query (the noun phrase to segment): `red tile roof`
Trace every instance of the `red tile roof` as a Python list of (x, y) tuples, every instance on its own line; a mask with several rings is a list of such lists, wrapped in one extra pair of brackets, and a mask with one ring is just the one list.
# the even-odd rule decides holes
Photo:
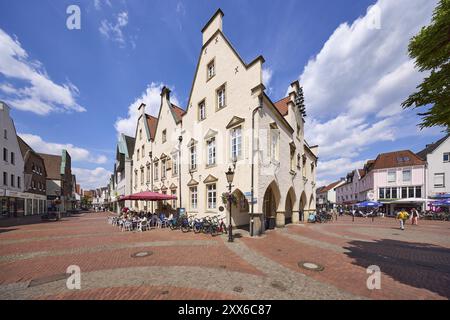
[(334, 182), (323, 188), (325, 189), (320, 191), (323, 192), (331, 190), (337, 186), (338, 184), (342, 182), (342, 180), (340, 180), (335, 182)]
[(386, 153), (379, 154), (375, 160), (373, 167), (373, 169), (380, 169), (400, 167), (420, 165), (425, 165), (425, 161), (421, 160), (416, 154), (409, 150), (400, 150), (402, 151), (397, 151)]
[(282, 115), (285, 116), (288, 114), (288, 102), (290, 101), (290, 97), (288, 96), (274, 103), (275, 106)]
[(176, 121), (179, 122), (184, 115), (185, 113), (185, 111), (181, 108), (172, 103), (171, 105), (172, 105), (173, 110), (176, 117)]
[(54, 155), (39, 153), (39, 155), (44, 161), (45, 166), (47, 174), (47, 179), (56, 180), (60, 180), (61, 178), (61, 166), (62, 156), (58, 155)]
[(158, 119), (157, 118), (147, 114), (145, 115), (146, 117), (147, 122), (150, 132), (150, 138), (152, 141), (155, 137), (157, 124), (158, 123)]

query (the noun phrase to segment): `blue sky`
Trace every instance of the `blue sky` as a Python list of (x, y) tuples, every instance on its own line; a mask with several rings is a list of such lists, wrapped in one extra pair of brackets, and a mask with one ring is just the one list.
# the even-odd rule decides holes
[[(314, 1), (230, 1), (151, 1), (143, 0), (53, 1), (0, 0), (0, 99), (7, 101), (13, 108), (12, 114), (18, 132), (38, 151), (53, 153), (66, 146), (72, 155), (74, 171), (85, 189), (103, 184), (112, 168), (118, 131), (133, 133), (136, 116), (136, 107), (142, 100), (148, 104), (150, 113), (157, 114), (160, 87), (165, 84), (171, 88), (175, 101), (185, 108), (201, 44), (201, 29), (219, 6), (224, 12), (224, 32), (246, 62), (261, 54), (265, 57), (265, 79), (269, 94), (273, 100), (283, 98), (292, 80), (299, 79), (304, 86), (308, 117), (306, 134), (310, 144), (320, 144), (319, 184), (329, 182), (381, 152), (402, 149), (417, 151), (427, 143), (437, 140), (442, 134), (438, 128), (418, 132), (416, 125), (419, 119), (414, 113), (400, 110), (399, 105), (424, 76), (415, 70), (406, 53), (407, 40), (429, 21), (436, 1), (425, 0), (371, 1), (360, 0)], [(66, 25), (66, 9), (71, 3), (81, 7), (81, 30), (67, 30)], [(379, 29), (368, 27), (373, 12), (367, 10), (373, 3), (380, 11)]]

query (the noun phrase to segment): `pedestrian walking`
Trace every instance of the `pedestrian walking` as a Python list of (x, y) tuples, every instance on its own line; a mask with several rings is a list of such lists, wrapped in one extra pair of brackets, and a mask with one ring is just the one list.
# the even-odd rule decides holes
[(397, 215), (397, 218), (400, 222), (400, 229), (403, 230), (404, 230), (405, 222), (409, 218), (409, 214), (404, 210), (406, 209), (402, 209)]
[(415, 208), (413, 208), (411, 212), (412, 216), (412, 225), (418, 225), (418, 220), (420, 216), (418, 210)]

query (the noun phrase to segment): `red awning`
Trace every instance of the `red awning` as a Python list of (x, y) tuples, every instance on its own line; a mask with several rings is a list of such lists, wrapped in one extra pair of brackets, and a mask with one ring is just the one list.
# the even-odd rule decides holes
[(170, 195), (153, 192), (147, 191), (142, 192), (122, 197), (121, 196), (120, 200), (145, 200), (149, 201), (168, 200), (174, 200), (178, 198), (174, 195)]

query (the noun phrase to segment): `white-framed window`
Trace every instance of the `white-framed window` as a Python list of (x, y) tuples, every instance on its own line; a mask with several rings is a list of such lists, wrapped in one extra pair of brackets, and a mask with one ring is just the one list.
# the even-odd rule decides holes
[(217, 99), (217, 109), (220, 109), (226, 106), (226, 94), (225, 85), (224, 85), (217, 89), (216, 93)]
[(215, 74), (215, 63), (213, 59), (207, 66), (207, 78), (208, 80), (212, 78)]
[(134, 177), (135, 175), (134, 179), (135, 177), (134, 182), (134, 186), (137, 187), (138, 174), (136, 169), (135, 171), (135, 173)]
[(394, 170), (389, 170), (388, 173), (388, 178), (387, 176), (388, 182), (389, 183), (395, 183), (396, 181), (396, 171)]
[(450, 152), (446, 152), (448, 153), (443, 153), (443, 162), (450, 162)]
[(434, 176), (434, 187), (437, 188), (441, 188), (445, 187), (445, 173), (435, 173)]
[(242, 154), (242, 131), (240, 126), (235, 128), (231, 129), (231, 158), (234, 159), (238, 159)]
[(15, 186), (15, 178), (14, 174), (11, 174), (11, 180), (10, 178), (11, 182), (10, 180), (10, 186), (13, 187)]
[(172, 154), (173, 168), (172, 170), (173, 174), (173, 175), (177, 175), (178, 173), (178, 155), (179, 154), (176, 153)]
[(8, 139), (7, 130), (8, 129), (4, 129), (4, 139)]
[(145, 157), (145, 145), (142, 145), (142, 154), (141, 155), (143, 160)]
[(147, 167), (146, 182), (150, 182), (151, 178), (151, 169), (150, 165), (147, 165)]
[(197, 167), (197, 150), (196, 145), (192, 145), (190, 148), (190, 168), (191, 170), (195, 170)]
[(403, 181), (404, 182), (410, 182), (411, 180), (411, 169), (405, 169), (402, 171)]
[(216, 162), (216, 144), (215, 139), (214, 137), (207, 140), (207, 162), (208, 166), (214, 165)]
[(158, 162), (155, 162), (154, 165), (154, 180), (158, 180), (159, 178), (159, 166)]
[(162, 132), (162, 143), (165, 143), (167, 138), (166, 133), (167, 135), (167, 132), (165, 128)]
[[(176, 208), (176, 201), (177, 201), (176, 199), (172, 199), (172, 203), (171, 204), (172, 208)], [(171, 189), (171, 194), (172, 196), (176, 196), (176, 189)]]
[(15, 156), (14, 152), (11, 152), (10, 158), (10, 162), (13, 166), (15, 163)]
[(196, 210), (198, 206), (198, 197), (197, 186), (193, 186), (195, 187), (190, 187), (190, 206), (191, 210)]
[(17, 178), (17, 187), (20, 188), (21, 188), (21, 178), (19, 175)]
[(161, 160), (161, 177), (162, 179), (166, 178), (166, 160)]
[(207, 187), (207, 209), (216, 209), (217, 203), (217, 197), (216, 188), (216, 184), (208, 184)]
[(204, 120), (206, 117), (206, 106), (205, 99), (198, 104), (198, 119), (200, 120)]
[(8, 150), (5, 148), (3, 148), (3, 159), (6, 163), (8, 160)]
[(139, 132), (139, 139), (142, 140), (142, 129), (140, 129)]
[(140, 157), (140, 149), (138, 149), (137, 152), (137, 161), (139, 161)]

